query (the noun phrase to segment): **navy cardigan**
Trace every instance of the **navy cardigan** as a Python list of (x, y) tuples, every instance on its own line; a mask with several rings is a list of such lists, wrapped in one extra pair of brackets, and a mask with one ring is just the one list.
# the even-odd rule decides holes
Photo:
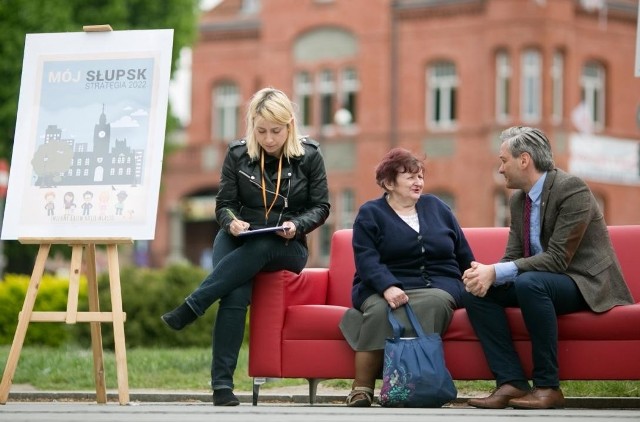
[(430, 288), (439, 288), (450, 293), (459, 308), (464, 288), (461, 277), (474, 258), (469, 245), (455, 217), (449, 207), (436, 196), (429, 194), (422, 194), (416, 205), (420, 226), (419, 234), (401, 219), (386, 201), (385, 194), (380, 198), (366, 202), (360, 208), (353, 226), (353, 243), (356, 271), (353, 284), (352, 295), (353, 306), (358, 309), (371, 294), (382, 294), (388, 287), (395, 286), (407, 290), (427, 287), (430, 282)]

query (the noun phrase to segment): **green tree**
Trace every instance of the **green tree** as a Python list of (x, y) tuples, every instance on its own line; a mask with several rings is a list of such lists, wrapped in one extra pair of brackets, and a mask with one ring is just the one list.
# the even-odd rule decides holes
[[(172, 73), (177, 67), (180, 50), (191, 45), (195, 39), (199, 14), (198, 0), (0, 0), (0, 22), (2, 30), (0, 34), (0, 85), (0, 158), (10, 158), (13, 147), (24, 49), (25, 35), (31, 33), (81, 32), (84, 25), (109, 24), (115, 30), (154, 29), (174, 29), (172, 57)], [(7, 271), (12, 272), (27, 273), (31, 272), (34, 255), (14, 241), (6, 242), (5, 253), (7, 257)], [(169, 110), (169, 116), (167, 120), (167, 133), (178, 127), (178, 121)]]

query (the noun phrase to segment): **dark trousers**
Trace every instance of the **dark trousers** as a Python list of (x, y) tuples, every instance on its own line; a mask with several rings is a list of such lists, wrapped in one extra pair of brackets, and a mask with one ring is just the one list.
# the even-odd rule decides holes
[(308, 250), (298, 241), (286, 240), (274, 234), (255, 235), (244, 238), (237, 238), (220, 229), (214, 241), (212, 258), (213, 269), (196, 290), (189, 295), (185, 300), (195, 313), (201, 316), (216, 300), (220, 300), (213, 330), (212, 361), (211, 373), (212, 379), (212, 388), (234, 388), (233, 376), (237, 363), (240, 348), (243, 342), (247, 309), (251, 299), (252, 281), (257, 273), (263, 271), (274, 271), (285, 269), (298, 273), (305, 267), (308, 256)]
[(463, 302), (475, 332), (481, 343), (486, 358), (498, 386), (508, 382), (519, 388), (528, 388), (528, 381), (514, 347), (505, 311), (506, 307), (519, 307), (531, 340), (533, 364), (533, 387), (559, 387), (559, 377), (557, 351), (558, 334), (557, 315), (589, 309), (574, 281), (568, 275), (545, 272), (526, 272), (519, 275), (514, 282), (495, 287), (491, 287), (484, 298), (476, 297), (467, 292), (463, 297)]

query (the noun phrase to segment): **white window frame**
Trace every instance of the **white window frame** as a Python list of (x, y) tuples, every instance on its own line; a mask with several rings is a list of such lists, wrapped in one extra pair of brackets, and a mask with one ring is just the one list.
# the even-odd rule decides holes
[(495, 211), (494, 216), (494, 227), (508, 227), (510, 223), (510, 217), (509, 198), (507, 194), (503, 191), (496, 191), (494, 195), (494, 207)]
[(456, 199), (454, 195), (450, 192), (445, 190), (437, 190), (432, 192), (430, 192), (444, 202), (451, 210), (454, 214), (455, 216), (456, 210)]
[(340, 108), (345, 108), (351, 115), (351, 119), (347, 126), (354, 126), (357, 122), (357, 110), (350, 107), (347, 100), (350, 96), (354, 96), (354, 105), (357, 109), (357, 102), (360, 85), (358, 74), (355, 68), (351, 67), (347, 67), (341, 71), (341, 78), (340, 83), (341, 87), (341, 97)]
[[(301, 128), (307, 128), (312, 127), (314, 122), (313, 109), (313, 76), (307, 71), (300, 71), (296, 73), (294, 85), (295, 89), (296, 103), (298, 107), (298, 118)], [(304, 117), (308, 116), (308, 122), (305, 122)]]
[(497, 52), (496, 57), (496, 93), (495, 108), (496, 121), (499, 123), (507, 123), (510, 119), (510, 102), (512, 69), (510, 57), (507, 51), (502, 50)]
[(212, 110), (211, 129), (212, 139), (230, 141), (236, 138), (238, 131), (238, 116), (241, 100), (238, 86), (232, 83), (224, 83), (216, 86), (213, 91), (212, 100)]
[(542, 58), (541, 53), (536, 49), (527, 49), (523, 51), (521, 59), (521, 108), (520, 112), (522, 121), (529, 123), (537, 123), (541, 120), (542, 96), (542, 83), (541, 78)]
[(594, 61), (588, 61), (583, 67), (581, 73), (581, 92), (582, 100), (588, 111), (595, 131), (600, 131), (604, 129), (605, 123), (605, 78), (606, 76), (604, 67), (601, 63)]
[(241, 9), (242, 13), (247, 14), (256, 14), (260, 11), (261, 7), (261, 0), (242, 0), (242, 4)]
[(339, 218), (338, 224), (339, 228), (346, 229), (350, 229), (353, 227), (353, 223), (355, 219), (356, 210), (355, 201), (355, 194), (354, 190), (350, 188), (346, 188), (340, 192), (339, 205), (340, 209)]
[(554, 52), (552, 60), (551, 71), (551, 86), (552, 104), (551, 115), (552, 123), (559, 124), (563, 121), (563, 115), (564, 111), (563, 107), (564, 95), (563, 93), (564, 89), (564, 53), (558, 50)]
[[(318, 75), (318, 85), (319, 117), (319, 122), (321, 129), (333, 126), (333, 118), (335, 113), (336, 93), (335, 72), (334, 70), (325, 68), (320, 71)], [(325, 98), (328, 98), (330, 107), (329, 115), (327, 121), (325, 121), (324, 111), (325, 113), (324, 104)]]
[(454, 63), (449, 61), (440, 61), (429, 66), (427, 73), (427, 124), (431, 129), (446, 130), (450, 130), (455, 129), (456, 123), (456, 116), (458, 81), (456, 67)]

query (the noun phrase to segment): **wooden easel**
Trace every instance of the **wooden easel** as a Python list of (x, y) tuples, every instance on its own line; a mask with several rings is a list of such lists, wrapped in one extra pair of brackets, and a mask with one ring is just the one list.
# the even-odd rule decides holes
[[(93, 238), (89, 239), (45, 238), (20, 238), (21, 244), (36, 244), (40, 245), (25, 298), (22, 310), (19, 314), (18, 323), (0, 386), (0, 404), (6, 403), (29, 323), (34, 322), (64, 322), (68, 324), (79, 322), (89, 322), (91, 326), (91, 339), (93, 355), (97, 402), (103, 404), (107, 402), (102, 343), (101, 322), (113, 322), (113, 327), (119, 402), (122, 406), (129, 403), (128, 381), (124, 326), (126, 316), (122, 308), (122, 300), (117, 245), (133, 243), (131, 238)], [(33, 311), (49, 251), (52, 244), (68, 244), (72, 249), (69, 277), (69, 287), (66, 311), (53, 312)], [(106, 245), (110, 286), (111, 312), (100, 312), (97, 280), (96, 257), (96, 245)], [(89, 312), (78, 312), (79, 281), (82, 267), (82, 255), (86, 249), (86, 274), (88, 285)]]

